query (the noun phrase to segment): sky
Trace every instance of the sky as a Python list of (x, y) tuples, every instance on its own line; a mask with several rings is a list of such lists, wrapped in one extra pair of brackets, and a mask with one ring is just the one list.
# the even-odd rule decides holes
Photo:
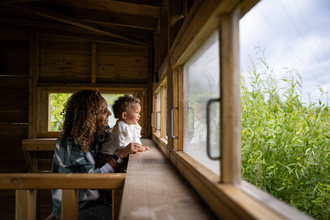
[[(247, 79), (248, 75), (247, 72), (252, 67), (249, 55), (256, 64), (261, 62), (258, 58), (262, 56), (256, 47), (260, 47), (264, 52), (267, 63), (274, 71), (276, 78), (279, 82), (279, 87), (284, 87), (285, 83), (281, 79), (285, 77), (287, 73), (287, 68), (296, 70), (300, 75), (302, 79), (302, 101), (309, 104), (309, 95), (313, 98), (313, 102), (321, 98), (321, 93), (318, 86), (320, 86), (324, 92), (330, 92), (330, 0), (262, 0), (243, 17), (240, 21), (240, 58), (241, 74)], [(257, 70), (263, 68), (262, 65), (258, 65)], [(321, 101), (325, 102), (325, 95)]]

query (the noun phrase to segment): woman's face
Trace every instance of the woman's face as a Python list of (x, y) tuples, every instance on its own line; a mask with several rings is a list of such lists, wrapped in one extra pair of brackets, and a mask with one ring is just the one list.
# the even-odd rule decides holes
[(104, 127), (108, 126), (108, 118), (111, 114), (111, 113), (107, 107), (107, 103), (105, 99), (103, 98), (101, 102), (101, 114), (97, 120), (96, 126), (99, 127)]

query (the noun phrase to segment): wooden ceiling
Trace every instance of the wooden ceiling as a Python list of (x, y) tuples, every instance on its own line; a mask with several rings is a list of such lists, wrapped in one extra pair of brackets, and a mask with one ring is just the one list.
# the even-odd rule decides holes
[(162, 6), (162, 0), (38, 0), (0, 0), (0, 26), (4, 27), (44, 33), (69, 36), (111, 42), (117, 44), (151, 47), (157, 24), (158, 17)]

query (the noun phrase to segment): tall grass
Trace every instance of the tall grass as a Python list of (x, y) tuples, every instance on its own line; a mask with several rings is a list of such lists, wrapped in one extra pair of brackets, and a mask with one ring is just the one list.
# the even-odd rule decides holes
[[(257, 72), (255, 63), (249, 72), (251, 85), (247, 87), (244, 76), (242, 77), (241, 92), (241, 101), (242, 151), (242, 178), (282, 200), (290, 204), (294, 207), (319, 219), (330, 219), (330, 181), (329, 177), (330, 171), (330, 112), (328, 106), (320, 101), (316, 104), (310, 100), (310, 104), (303, 104), (301, 100), (301, 76), (293, 70), (287, 70), (287, 76), (283, 80), (287, 85), (280, 91), (279, 84), (275, 77), (272, 69), (267, 64), (264, 58), (261, 59), (262, 72)], [(320, 88), (322, 96), (326, 94)]]

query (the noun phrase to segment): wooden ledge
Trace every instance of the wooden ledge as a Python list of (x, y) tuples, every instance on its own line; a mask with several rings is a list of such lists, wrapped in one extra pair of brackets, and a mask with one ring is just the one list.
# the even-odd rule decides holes
[(54, 151), (55, 144), (56, 140), (56, 138), (38, 138), (36, 139), (23, 139), (22, 142), (22, 150), (25, 151)]
[(44, 174), (24, 173), (19, 173), (13, 174), (0, 174), (0, 189), (61, 189), (122, 189), (124, 185), (126, 174), (122, 173), (100, 174), (91, 174), (83, 173), (85, 174), (59, 173)]
[(150, 147), (151, 151), (147, 152), (140, 152), (136, 154), (130, 155), (127, 170), (119, 218), (120, 220), (129, 219), (213, 219), (217, 219), (193, 189), (184, 179), (151, 139), (142, 139), (143, 145)]

